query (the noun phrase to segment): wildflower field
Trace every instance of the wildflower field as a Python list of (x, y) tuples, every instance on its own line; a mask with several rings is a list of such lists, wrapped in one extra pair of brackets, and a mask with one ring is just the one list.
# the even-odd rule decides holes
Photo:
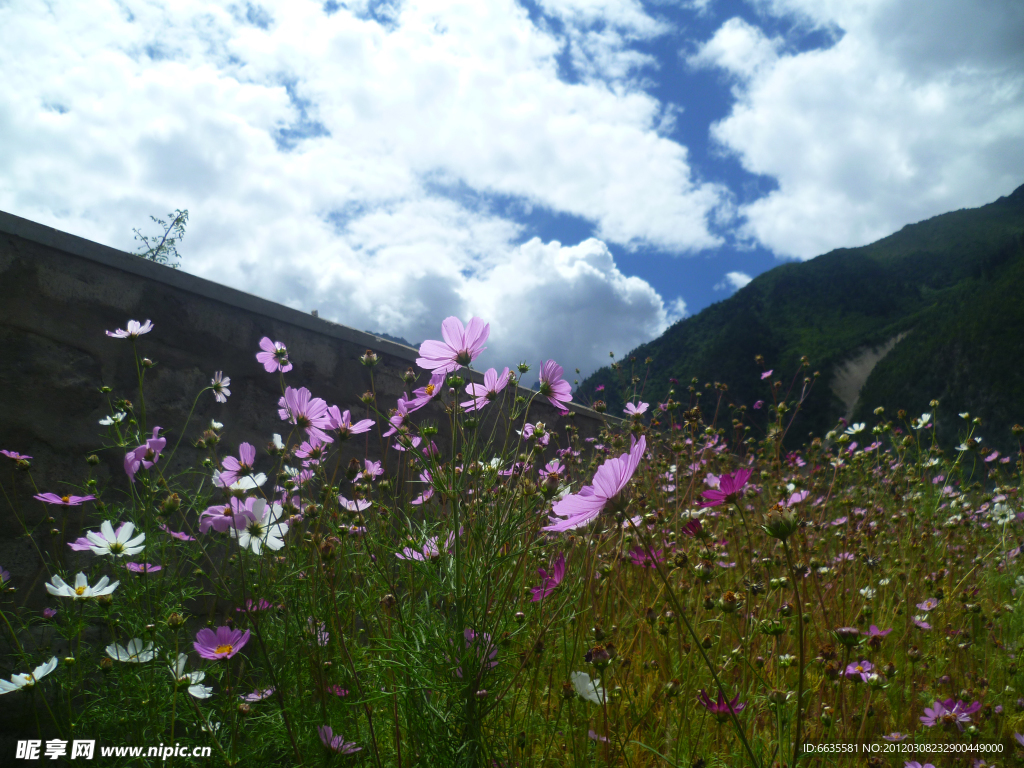
[[(262, 445), (230, 443), (223, 423), (158, 425), (146, 417), (146, 342), (160, 328), (133, 320), (107, 335), (136, 361), (138, 390), (108, 393), (110, 407), (96, 444), (123, 457), (124, 475), (100, 484), (84, 470), (57, 489), (34, 487), (32, 458), (5, 444), (0, 485), (12, 515), (27, 520), (16, 499), (28, 488), (61, 531), (83, 525), (87, 533), (49, 552), (40, 531), (22, 527), (49, 572), (47, 609), (24, 609), (8, 572), (0, 602), (5, 642), (0, 695), (22, 698), (36, 714), (39, 757), (77, 764), (76, 739), (103, 745), (175, 745), (173, 756), (103, 757), (107, 765), (566, 766), (999, 766), (1024, 763), (1024, 675), (1018, 666), (1022, 621), (1020, 462), (983, 450), (979, 422), (961, 413), (962, 444), (945, 453), (935, 441), (932, 415), (877, 412), (874, 424), (845, 424), (801, 446), (788, 434), (816, 380), (806, 366), (785, 376), (763, 370), (763, 399), (747, 407), (730, 403), (726, 389), (687, 381), (662, 394), (635, 391), (621, 418), (609, 419), (599, 438), (581, 439), (566, 406), (571, 400), (603, 409), (599, 393), (574, 393), (555, 360), (541, 363), (536, 392), (514, 386), (530, 367), (486, 371), (478, 384), (464, 373), (486, 345), (489, 326), (449, 317), (405, 377), (410, 393), (386, 403), (374, 386), (375, 353), (362, 357), (368, 389), (358, 413), (329, 404), (302, 386), (284, 340), (263, 339), (252, 363), (280, 381), (280, 400), (251, 406), (277, 410), (282, 428)], [(228, 401), (231, 379), (218, 371), (198, 397)], [(556, 425), (537, 422), (530, 409), (541, 400), (563, 411)], [(367, 448), (360, 460), (339, 458), (344, 443)], [(190, 470), (170, 473), (171, 460), (191, 451)], [(427, 404), (447, 415), (438, 423), (419, 418)], [(370, 435), (386, 450), (369, 456)], [(209, 757), (190, 757), (194, 747), (209, 747)]]

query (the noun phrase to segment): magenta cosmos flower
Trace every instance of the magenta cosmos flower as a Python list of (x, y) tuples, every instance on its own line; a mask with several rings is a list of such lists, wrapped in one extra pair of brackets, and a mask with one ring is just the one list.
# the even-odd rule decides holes
[(531, 588), (533, 596), (531, 601), (536, 602), (540, 601), (552, 593), (564, 578), (566, 569), (566, 561), (564, 553), (560, 553), (552, 566), (550, 574), (543, 568), (538, 568), (537, 571), (542, 580), (540, 586)]
[(14, 461), (26, 461), (32, 459), (32, 456), (24, 455), (19, 453), (15, 451), (5, 450), (0, 450), (0, 454), (4, 455)]
[(252, 474), (256, 453), (255, 447), (247, 442), (239, 445), (239, 459), (229, 455), (223, 459), (222, 465), (223, 469), (219, 477), (220, 481), (224, 487), (228, 487), (242, 477)]
[(561, 519), (551, 518), (552, 524), (544, 528), (545, 531), (561, 532), (585, 525), (595, 519), (605, 506), (617, 498), (635, 473), (646, 447), (646, 439), (643, 435), (633, 446), (630, 452), (604, 462), (595, 474), (592, 486), (584, 486), (579, 493), (570, 495), (555, 504), (553, 508), (554, 515)]
[(489, 336), (489, 324), (485, 324), (480, 318), (474, 317), (470, 320), (468, 327), (464, 327), (460, 319), (453, 316), (445, 319), (442, 324), (442, 334), (444, 341), (428, 340), (422, 343), (419, 350), (420, 356), (415, 363), (420, 367), (440, 374), (452, 372), (471, 363), (487, 347), (483, 346)]
[(65, 506), (75, 506), (80, 505), (87, 501), (93, 501), (96, 497), (92, 495), (82, 496), (68, 495), (60, 496), (51, 492), (34, 495), (34, 498), (49, 504)]
[(323, 431), (331, 428), (331, 421), (326, 402), (320, 398), (313, 398), (309, 390), (304, 387), (297, 389), (287, 386), (284, 396), (279, 399), (279, 414), (281, 419), (293, 424), (304, 430), (308, 435), (326, 443), (332, 443), (333, 439)]
[(337, 431), (339, 438), (343, 440), (353, 435), (367, 432), (372, 428), (375, 422), (370, 419), (363, 419), (353, 424), (349, 410), (341, 411), (338, 406), (329, 406), (328, 411), (328, 416), (329, 420), (328, 425), (331, 430)]
[(232, 528), (237, 529), (244, 529), (255, 517), (253, 509), (256, 499), (251, 497), (242, 499), (231, 497), (227, 504), (210, 506), (199, 515), (199, 528), (201, 533), (207, 533), (211, 528), (222, 533)]
[(352, 754), (361, 750), (354, 742), (346, 742), (341, 735), (335, 736), (331, 727), (326, 725), (318, 727), (318, 731), (321, 740), (325, 747), (339, 754)]
[(116, 338), (136, 338), (139, 336), (150, 332), (154, 327), (151, 321), (147, 319), (144, 324), (134, 320), (129, 320), (127, 324), (127, 329), (118, 329), (114, 331), (106, 331), (106, 335)]
[(263, 337), (259, 343), (260, 348), (264, 351), (256, 354), (257, 361), (264, 365), (266, 372), (271, 373), (277, 371), (284, 373), (290, 371), (293, 367), (288, 358), (288, 353), (284, 343), (273, 341), (267, 337)]
[(232, 657), (240, 651), (248, 641), (250, 634), (249, 629), (244, 632), (225, 626), (220, 626), (214, 631), (208, 628), (201, 629), (197, 634), (194, 648), (201, 657), (211, 660), (228, 659)]
[(870, 661), (862, 660), (857, 662), (852, 662), (846, 667), (845, 674), (848, 679), (866, 682), (869, 678), (874, 668)]
[(737, 715), (745, 708), (745, 704), (739, 702), (739, 694), (732, 700), (727, 702), (722, 691), (719, 690), (717, 702), (712, 701), (704, 689), (702, 689), (699, 696), (699, 703), (703, 706), (721, 722), (727, 721), (731, 712)]
[(508, 385), (510, 370), (506, 366), (499, 375), (495, 368), (490, 368), (484, 373), (484, 384), (469, 383), (465, 389), (472, 399), (460, 404), (467, 412), (480, 409), (495, 399), (500, 392)]
[(976, 701), (969, 705), (962, 701), (950, 699), (936, 701), (931, 708), (925, 708), (924, 715), (920, 717), (920, 721), (929, 728), (938, 725), (948, 726), (955, 725), (962, 732), (965, 724), (969, 725), (971, 721), (971, 715), (981, 709), (981, 703)]
[(546, 398), (557, 408), (565, 410), (567, 403), (572, 400), (571, 385), (563, 379), (563, 368), (551, 359), (541, 364), (539, 378), (539, 393)]
[(718, 487), (701, 493), (706, 500), (699, 505), (703, 508), (718, 506), (735, 500), (747, 483), (752, 474), (752, 469), (741, 469), (732, 474), (724, 474), (720, 476)]
[(166, 439), (158, 436), (161, 429), (158, 425), (153, 430), (151, 438), (147, 439), (146, 443), (139, 446), (126, 454), (124, 462), (124, 468), (131, 482), (134, 482), (134, 477), (141, 467), (148, 469), (158, 462), (162, 451), (166, 446)]

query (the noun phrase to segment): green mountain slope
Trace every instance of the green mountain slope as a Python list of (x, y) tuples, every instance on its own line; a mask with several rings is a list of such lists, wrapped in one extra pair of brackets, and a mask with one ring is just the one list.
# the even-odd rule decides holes
[(787, 388), (805, 355), (821, 376), (804, 406), (793, 435), (823, 434), (849, 409), (833, 391), (839, 370), (867, 350), (895, 344), (867, 376), (852, 411), (852, 419), (864, 421), (874, 407), (884, 406), (891, 415), (900, 407), (915, 415), (930, 410), (929, 401), (939, 399), (937, 422), (943, 441), (955, 440), (960, 410), (982, 418), (985, 441), (1005, 450), (1016, 446), (1008, 427), (1024, 417), (1024, 187), (984, 207), (947, 213), (912, 225), (868, 246), (836, 250), (803, 263), (787, 263), (764, 273), (733, 296), (673, 325), (660, 337), (631, 351), (618, 371), (603, 367), (580, 384), (579, 399), (585, 402), (600, 396), (617, 415), (632, 391), (631, 376), (639, 377), (645, 401), (663, 401), (676, 378), (676, 399), (685, 402), (689, 381), (727, 383), (727, 400), (739, 406), (770, 399), (754, 356), (761, 355)]

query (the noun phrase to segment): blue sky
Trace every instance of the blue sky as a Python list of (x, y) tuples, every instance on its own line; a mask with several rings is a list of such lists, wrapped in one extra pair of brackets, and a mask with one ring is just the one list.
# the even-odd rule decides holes
[(0, 14), (0, 209), (126, 250), (133, 250), (132, 229), (177, 207), (190, 209), (189, 229), (181, 250), (185, 270), (353, 326), (420, 340), (437, 337), (443, 317), (478, 315), (492, 324), (484, 366), (553, 359), (584, 374), (707, 306), (784, 260), (811, 258), (834, 248), (864, 244), (931, 215), (986, 203), (1024, 183), (1024, 7), (1016, 0), (969, 4), (949, 0), (767, 0), (382, 0), (261, 2), (6, 0)]

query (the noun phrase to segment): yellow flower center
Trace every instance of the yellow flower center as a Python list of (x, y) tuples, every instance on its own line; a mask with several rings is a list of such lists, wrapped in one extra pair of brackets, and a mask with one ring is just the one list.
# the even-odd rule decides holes
[(229, 644), (224, 644), (226, 645), (221, 645), (217, 646), (215, 652), (219, 654), (229, 654), (233, 650), (233, 646)]
[(425, 393), (432, 396), (434, 392), (435, 388), (435, 384), (428, 384), (425, 388)]
[(78, 587), (76, 587), (74, 591), (75, 591), (76, 595), (80, 596), (84, 594), (87, 588), (88, 587), (82, 586)]
[(61, 499), (62, 503), (67, 504), (70, 502), (70, 496), (66, 495), (61, 497)]
[(863, 667), (861, 666), (857, 666), (856, 668), (856, 672), (861, 673), (864, 671)]

